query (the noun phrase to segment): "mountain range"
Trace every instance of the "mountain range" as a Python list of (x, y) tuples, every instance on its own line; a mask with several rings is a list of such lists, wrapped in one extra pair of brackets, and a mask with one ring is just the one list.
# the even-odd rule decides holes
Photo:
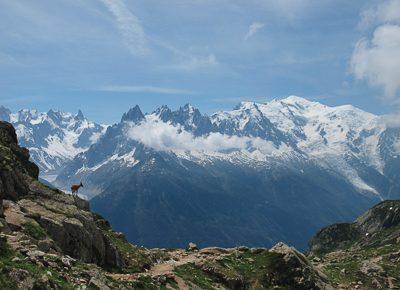
[(399, 170), (400, 166), (399, 151), (400, 129), (387, 126), (382, 117), (361, 110), (350, 105), (331, 107), (295, 96), (263, 103), (243, 102), (232, 110), (218, 112), (209, 116), (188, 104), (176, 110), (163, 106), (151, 113), (144, 114), (137, 105), (126, 112), (119, 123), (109, 126), (103, 135), (87, 150), (78, 154), (60, 170), (54, 184), (65, 189), (73, 181), (82, 180), (85, 185), (84, 193), (90, 198), (93, 209), (106, 217), (116, 229), (125, 233), (131, 242), (153, 247), (183, 247), (190, 239), (201, 245), (235, 246), (242, 244), (253, 246), (270, 246), (280, 240), (302, 249), (306, 247), (308, 239), (320, 228), (330, 223), (350, 221), (371, 206), (384, 199), (398, 198), (400, 194)]
[(21, 144), (30, 149), (31, 157), (40, 167), (42, 176), (60, 188), (69, 188), (71, 183), (83, 181), (84, 187), (81, 193), (90, 199), (93, 209), (105, 216), (117, 230), (124, 232), (131, 242), (154, 247), (183, 247), (190, 239), (202, 246), (214, 245), (233, 246), (244, 244), (252, 246), (270, 246), (281, 240), (305, 250), (308, 239), (320, 228), (331, 223), (349, 221), (374, 204), (384, 199), (398, 198), (400, 194), (399, 170), (400, 166), (400, 129), (387, 126), (382, 117), (361, 110), (350, 105), (331, 107), (295, 96), (264, 103), (242, 102), (232, 110), (218, 112), (209, 116), (188, 104), (176, 110), (163, 106), (151, 113), (144, 114), (138, 106), (129, 109), (122, 117), (120, 122), (109, 127), (88, 121), (79, 110), (77, 115), (50, 110), (47, 114), (25, 109), (13, 114), (5, 107), (0, 107), (0, 119), (10, 121), (15, 126)]
[(24, 109), (14, 113), (0, 105), (0, 120), (6, 121), (12, 123), (16, 129), (19, 141), (22, 145), (30, 150), (31, 158), (40, 168), (41, 177), (49, 181), (53, 181), (59, 170), (65, 166), (67, 162), (73, 159), (77, 154), (86, 150), (94, 143), (98, 140), (101, 135), (105, 132), (106, 126), (89, 121), (80, 110), (76, 115), (59, 111), (49, 110), (47, 113)]

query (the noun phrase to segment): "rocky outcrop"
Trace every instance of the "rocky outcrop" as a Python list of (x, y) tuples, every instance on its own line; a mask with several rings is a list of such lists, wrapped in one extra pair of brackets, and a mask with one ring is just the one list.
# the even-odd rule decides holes
[(88, 202), (64, 193), (58, 190), (49, 188), (38, 181), (38, 167), (33, 163), (29, 161), (29, 153), (27, 149), (18, 146), (17, 136), (11, 124), (0, 121), (0, 197), (6, 201), (6, 207), (1, 206), (1, 214), (4, 215), (7, 226), (13, 231), (23, 230), (29, 226), (33, 226), (36, 232), (31, 233), (43, 249), (48, 248), (49, 251), (52, 247), (45, 246), (43, 239), (49, 240), (55, 245), (54, 249), (59, 250), (64, 254), (79, 259), (84, 262), (94, 263), (105, 268), (122, 268), (124, 263), (117, 249), (108, 238), (103, 229), (97, 226), (95, 216), (89, 210)]
[[(358, 218), (353, 223), (335, 224), (322, 229), (309, 241), (310, 251), (311, 254), (325, 253), (334, 250), (345, 249), (356, 243), (364, 246), (378, 243), (381, 244), (396, 239), (400, 236), (400, 228), (396, 228), (400, 225), (400, 201), (394, 201), (388, 200), (380, 203), (369, 210)], [(382, 233), (390, 228), (383, 239)]]
[(329, 285), (327, 277), (313, 266), (302, 253), (298, 252), (297, 250), (282, 243), (278, 243), (269, 251), (282, 255), (281, 259), (277, 259), (277, 262), (267, 275), (267, 281), (272, 285), (280, 285), (288, 286), (292, 289), (335, 289), (330, 285)]
[(333, 225), (321, 230), (310, 242), (310, 259), (322, 270), (328, 275), (328, 278), (335, 282), (334, 286), (341, 289), (400, 289), (399, 271), (400, 254), (399, 250), (400, 240), (400, 201), (387, 200), (380, 203), (372, 208), (356, 219), (353, 223)]
[(14, 129), (12, 125), (6, 122), (0, 122), (0, 216), (2, 215), (3, 209), (1, 205), (1, 202), (3, 198), (15, 200), (20, 196), (28, 194), (30, 181), (38, 178), (39, 169), (35, 164), (29, 161), (29, 151), (25, 148), (18, 146), (18, 140)]
[(359, 238), (360, 236), (359, 230), (352, 224), (344, 223), (340, 223), (342, 224), (337, 224), (326, 227), (320, 230), (312, 240), (310, 240), (309, 244), (311, 252), (318, 253), (327, 252), (334, 249), (340, 249), (344, 248)]

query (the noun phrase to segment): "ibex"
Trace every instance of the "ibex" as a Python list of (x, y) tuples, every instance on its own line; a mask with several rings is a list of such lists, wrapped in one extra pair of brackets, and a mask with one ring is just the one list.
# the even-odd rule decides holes
[(75, 197), (78, 193), (78, 191), (80, 187), (83, 187), (83, 185), (81, 181), (80, 184), (73, 184), (71, 187), (71, 191), (73, 196), (75, 193)]

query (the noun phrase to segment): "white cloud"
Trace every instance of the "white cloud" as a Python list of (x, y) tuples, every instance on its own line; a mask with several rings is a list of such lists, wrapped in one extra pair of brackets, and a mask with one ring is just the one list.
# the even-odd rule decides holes
[(189, 90), (186, 90), (174, 88), (169, 88), (150, 86), (126, 86), (114, 85), (112, 86), (106, 86), (98, 88), (95, 90), (102, 91), (114, 92), (129, 93), (134, 93), (138, 92), (143, 93), (148, 93), (169, 94), (193, 94), (197, 93)]
[(372, 40), (362, 39), (358, 42), (353, 52), (351, 63), (351, 69), (357, 79), (368, 81), (371, 85), (383, 87), (385, 94), (385, 96), (391, 99), (395, 99), (397, 93), (400, 88), (400, 26), (387, 24), (378, 27), (374, 32)]
[(251, 37), (256, 34), (259, 30), (263, 28), (266, 25), (263, 23), (257, 22), (253, 22), (249, 27), (249, 29), (246, 35), (245, 36), (245, 40), (249, 39)]
[(153, 116), (147, 116), (146, 121), (138, 125), (133, 125), (127, 130), (127, 134), (130, 138), (138, 141), (149, 147), (153, 148), (157, 150), (179, 152), (185, 151), (208, 152), (221, 152), (235, 150), (242, 150), (257, 149), (264, 154), (270, 154), (277, 150), (271, 142), (257, 138), (230, 136), (218, 133), (211, 133), (206, 136), (196, 137), (191, 133), (186, 131), (180, 126), (175, 126), (161, 121)]
[(147, 38), (138, 18), (127, 8), (123, 0), (101, 0), (108, 9), (114, 16), (117, 23), (118, 28), (125, 42), (132, 54), (141, 56), (148, 54), (149, 50), (147, 46)]
[(361, 20), (359, 24), (361, 28), (375, 27), (372, 38), (365, 37), (358, 41), (354, 49), (351, 60), (351, 71), (357, 79), (367, 81), (370, 85), (380, 87), (383, 89), (385, 97), (393, 104), (399, 103), (400, 75), (400, 0), (387, 0), (385, 1), (380, 1), (361, 13)]
[(379, 4), (373, 6), (366, 10), (362, 12), (361, 16), (361, 20), (359, 26), (362, 28), (367, 28), (374, 25), (385, 23), (400, 23), (400, 0), (390, 0), (388, 1), (380, 1)]

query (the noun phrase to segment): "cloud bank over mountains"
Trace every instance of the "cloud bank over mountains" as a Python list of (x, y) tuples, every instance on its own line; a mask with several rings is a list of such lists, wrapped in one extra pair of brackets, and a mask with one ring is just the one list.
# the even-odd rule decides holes
[(272, 142), (264, 140), (260, 138), (243, 136), (241, 137), (235, 135), (231, 136), (223, 134), (217, 132), (213, 132), (205, 136), (194, 136), (191, 132), (187, 131), (179, 124), (175, 125), (163, 122), (153, 115), (147, 115), (145, 121), (139, 124), (132, 124), (127, 130), (127, 134), (131, 139), (136, 140), (151, 148), (162, 151), (183, 152), (181, 151), (202, 152), (218, 152), (241, 151), (241, 150), (250, 151), (258, 150), (265, 155), (269, 155), (277, 151)]

